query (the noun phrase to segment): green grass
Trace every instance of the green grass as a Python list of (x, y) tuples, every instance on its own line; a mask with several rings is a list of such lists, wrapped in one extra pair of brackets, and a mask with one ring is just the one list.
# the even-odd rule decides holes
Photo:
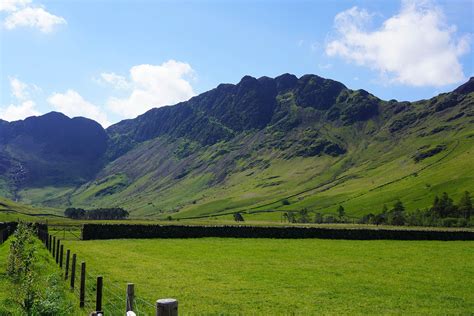
[[(67, 289), (67, 284), (62, 283), (63, 275), (50, 254), (39, 240), (35, 240), (35, 244), (36, 250), (35, 254), (36, 262), (34, 266), (34, 271), (38, 273), (35, 285), (40, 291), (43, 298), (46, 294), (49, 283), (48, 279), (54, 276), (60, 278), (58, 289), (61, 291), (59, 295), (60, 299), (59, 304), (68, 310), (67, 315), (81, 315), (82, 313), (78, 307), (78, 298)], [(10, 237), (6, 242), (0, 245), (0, 315), (23, 315), (22, 311), (19, 307), (18, 302), (15, 301), (16, 297), (15, 288), (6, 274), (6, 268), (10, 244), (13, 237)]]
[[(104, 276), (105, 300), (111, 304), (119, 304), (113, 298), (111, 292), (123, 297), (127, 281), (135, 283), (137, 296), (149, 304), (160, 298), (173, 297), (179, 300), (180, 314), (264, 314), (268, 315), (289, 314), (395, 314), (420, 315), (471, 314), (474, 308), (474, 244), (469, 242), (405, 241), (357, 241), (309, 239), (305, 240), (230, 239), (204, 238), (199, 239), (110, 240), (106, 241), (66, 241), (65, 245), (78, 255), (78, 261), (86, 260), (90, 274)], [(152, 314), (152, 309), (140, 300), (139, 308)]]

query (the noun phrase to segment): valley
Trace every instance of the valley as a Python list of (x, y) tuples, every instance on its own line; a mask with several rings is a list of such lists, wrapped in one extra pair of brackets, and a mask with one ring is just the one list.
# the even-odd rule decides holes
[[(129, 210), (132, 218), (163, 219), (229, 218), (233, 213), (242, 212), (247, 220), (281, 221), (282, 212), (306, 209), (311, 213), (333, 214), (339, 205), (343, 205), (348, 215), (357, 218), (369, 213), (379, 213), (384, 205), (391, 205), (399, 199), (410, 211), (429, 208), (435, 196), (447, 192), (456, 201), (464, 191), (474, 192), (474, 126), (474, 107), (473, 78), (452, 92), (416, 102), (383, 101), (363, 90), (354, 91), (337, 82), (312, 75), (297, 77), (286, 74), (273, 79), (245, 77), (236, 85), (225, 84), (177, 105), (151, 110), (135, 119), (122, 121), (102, 131), (96, 123), (86, 119), (72, 119), (53, 113), (23, 121), (2, 124), (2, 170), (0, 186), (4, 196), (25, 204), (61, 210), (70, 207), (122, 207)], [(67, 132), (59, 137), (48, 137), (59, 128), (66, 128)], [(31, 135), (35, 128), (41, 128), (48, 123), (48, 129)], [(36, 150), (24, 150), (34, 142)], [(290, 204), (282, 205), (284, 199)], [(73, 132), (79, 128), (85, 131)]]

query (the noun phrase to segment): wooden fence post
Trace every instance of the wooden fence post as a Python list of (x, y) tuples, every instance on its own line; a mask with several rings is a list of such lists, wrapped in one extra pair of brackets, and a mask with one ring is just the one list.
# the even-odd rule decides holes
[(63, 266), (64, 248), (64, 247), (61, 243), (60, 248), (60, 252), (59, 263), (61, 270)]
[(86, 264), (85, 262), (81, 262), (81, 267), (80, 286), (80, 308), (84, 308), (85, 304), (85, 288), (86, 270)]
[(74, 289), (75, 284), (75, 280), (76, 262), (76, 254), (73, 254), (72, 259), (71, 275), (71, 279), (70, 284), (71, 289)]
[(58, 238), (56, 243), (56, 247), (55, 260), (57, 264), (59, 263), (59, 259), (60, 243), (60, 239)]
[(178, 314), (178, 301), (175, 299), (170, 298), (166, 299), (160, 299), (156, 301), (156, 316), (177, 316)]
[(69, 279), (68, 278), (69, 268), (70, 255), (70, 251), (69, 248), (66, 252), (66, 257), (65, 274), (65, 280)]
[(53, 258), (55, 257), (55, 250), (56, 242), (56, 238), (57, 237), (53, 236), (52, 250), (52, 254)]
[(128, 283), (127, 286), (126, 306), (126, 312), (131, 311), (133, 311), (134, 303), (134, 284), (132, 283)]
[(96, 296), (96, 314), (101, 313), (102, 313), (102, 294), (103, 282), (103, 278), (104, 277), (101, 276), (97, 277)]
[(51, 253), (51, 247), (52, 239), (52, 235), (49, 235), (48, 248), (48, 249)]

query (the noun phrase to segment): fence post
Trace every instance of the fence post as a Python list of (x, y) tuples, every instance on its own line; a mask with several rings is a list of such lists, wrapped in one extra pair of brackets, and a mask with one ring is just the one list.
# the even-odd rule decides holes
[(59, 263), (61, 270), (63, 266), (64, 248), (64, 247), (61, 243), (60, 248), (60, 252)]
[(51, 247), (52, 239), (52, 235), (49, 234), (49, 238), (47, 239), (49, 239), (48, 244), (48, 249), (51, 253)]
[(76, 254), (73, 254), (72, 259), (71, 275), (71, 279), (70, 284), (71, 289), (74, 289), (75, 283), (75, 279), (76, 261)]
[(68, 279), (69, 267), (70, 256), (70, 252), (69, 248), (66, 252), (66, 258), (65, 275), (65, 280), (67, 280)]
[(53, 236), (52, 250), (52, 254), (53, 258), (55, 257), (55, 250), (56, 242), (56, 238), (57, 237)]
[(170, 298), (166, 299), (160, 299), (156, 301), (156, 316), (177, 316), (178, 314), (178, 301), (175, 299)]
[(133, 311), (134, 303), (134, 284), (132, 283), (128, 283), (127, 286), (126, 305), (126, 312), (131, 311)]
[(59, 262), (59, 256), (60, 244), (60, 240), (58, 237), (56, 244), (56, 249), (55, 260), (58, 265)]
[(85, 262), (81, 262), (81, 269), (80, 288), (80, 308), (84, 308), (85, 304), (85, 288), (86, 270), (86, 264)]
[(102, 294), (103, 282), (103, 278), (104, 277), (101, 276), (97, 277), (96, 298), (96, 314), (101, 313), (102, 313)]

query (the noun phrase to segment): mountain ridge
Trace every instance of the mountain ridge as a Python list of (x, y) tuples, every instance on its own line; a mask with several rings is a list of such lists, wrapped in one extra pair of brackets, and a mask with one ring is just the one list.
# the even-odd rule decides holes
[[(245, 76), (236, 84), (221, 84), (215, 88), (176, 105), (152, 109), (134, 119), (124, 120), (111, 126), (100, 133), (102, 141), (91, 153), (95, 160), (93, 169), (73, 175), (66, 174), (66, 181), (60, 185), (53, 181), (36, 187), (18, 186), (18, 199), (50, 206), (123, 205), (132, 209), (138, 216), (186, 216), (190, 214), (217, 214), (224, 211), (253, 207), (288, 196), (294, 191), (303, 191), (312, 186), (323, 188), (316, 196), (342, 189), (341, 198), (331, 198), (333, 204), (354, 193), (341, 188), (366, 178), (381, 186), (379, 176), (371, 175), (372, 170), (393, 170), (393, 163), (404, 163), (409, 174), (432, 159), (426, 152), (441, 147), (439, 156), (457, 148), (454, 144), (461, 142), (463, 149), (472, 147), (472, 138), (467, 137), (473, 129), (473, 78), (449, 93), (444, 93), (429, 99), (412, 102), (384, 101), (364, 90), (351, 90), (341, 83), (314, 75), (305, 75), (299, 78), (288, 73), (274, 78)], [(3, 192), (8, 192), (7, 165), (1, 158), (13, 154), (11, 150), (0, 150), (0, 175), (3, 179)], [(301, 199), (291, 206), (316, 208), (310, 197), (297, 196)], [(360, 202), (356, 211), (362, 214), (368, 211), (370, 203)], [(432, 175), (433, 180), (440, 181), (440, 188), (449, 182), (446, 176)], [(413, 205), (426, 205), (427, 198), (415, 197), (424, 203), (413, 201)], [(7, 124), (0, 122), (0, 145), (2, 130)], [(275, 204), (273, 208), (284, 209), (289, 207)], [(457, 160), (464, 153), (454, 152)], [(472, 159), (467, 159), (468, 166), (473, 166)], [(415, 155), (423, 158), (414, 162)], [(457, 184), (467, 183), (461, 179)], [(61, 171), (66, 173), (70, 166)]]

